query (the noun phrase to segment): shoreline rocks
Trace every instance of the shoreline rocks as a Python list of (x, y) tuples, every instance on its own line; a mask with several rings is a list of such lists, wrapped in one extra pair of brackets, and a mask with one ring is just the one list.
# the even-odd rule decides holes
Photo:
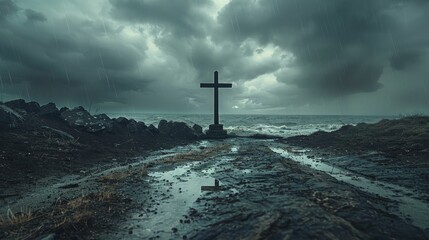
[(202, 132), (202, 127), (196, 124), (194, 124), (192, 128), (190, 126), (183, 122), (168, 121), (164, 119), (159, 122), (158, 127), (160, 133), (164, 135), (169, 136), (173, 138), (187, 139), (192, 140), (197, 139), (203, 136), (204, 135)]
[(14, 128), (18, 126), (19, 124), (23, 122), (24, 118), (21, 114), (10, 108), (6, 105), (0, 105), (0, 128)]
[(287, 143), (303, 146), (329, 150), (333, 152), (355, 152), (380, 151), (387, 155), (392, 157), (405, 156), (413, 156), (422, 155), (429, 144), (429, 117), (423, 116), (411, 116), (393, 120), (382, 120), (377, 123), (372, 124), (362, 123), (355, 125), (357, 126), (346, 125), (335, 131), (329, 132), (319, 131), (309, 135), (297, 136), (290, 137), (284, 140)]
[(179, 145), (188, 144), (199, 139), (197, 133), (185, 123), (172, 122), (171, 134), (162, 134), (157, 127), (152, 124), (148, 126), (143, 122), (125, 118), (111, 118), (105, 114), (92, 115), (82, 107), (78, 107), (70, 109), (65, 107), (59, 109), (53, 102), (39, 107), (38, 103), (32, 102), (28, 103), (23, 100), (15, 100), (7, 103), (0, 103), (0, 130), (2, 134), (0, 141), (0, 189), (6, 189), (13, 185), (28, 184), (29, 179), (39, 179), (51, 176), (59, 176), (73, 172), (78, 172), (98, 164), (105, 164), (113, 160), (126, 162), (132, 157), (141, 156), (149, 151), (174, 147)]
[(54, 103), (49, 103), (41, 106), (36, 102), (26, 102), (22, 99), (17, 99), (0, 105), (0, 127), (5, 128), (17, 127), (21, 124), (24, 124), (24, 116), (30, 116), (33, 118), (44, 118), (54, 120), (58, 120), (66, 123), (70, 127), (80, 131), (84, 131), (93, 134), (102, 134), (106, 133), (115, 134), (119, 134), (125, 132), (131, 134), (138, 134), (146, 138), (160, 134), (166, 137), (174, 139), (191, 140), (196, 140), (205, 137), (202, 127), (196, 123), (191, 127), (184, 122), (161, 120), (157, 127), (152, 124), (148, 126), (143, 122), (125, 118), (126, 117), (111, 118), (105, 114), (92, 115), (85, 109), (81, 106), (71, 109), (64, 107), (59, 110)]

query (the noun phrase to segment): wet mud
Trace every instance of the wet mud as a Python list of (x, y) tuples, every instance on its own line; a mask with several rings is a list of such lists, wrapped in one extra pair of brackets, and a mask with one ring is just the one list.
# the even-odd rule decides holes
[[(238, 137), (220, 141), (209, 140), (165, 150), (154, 151), (146, 156), (129, 159), (127, 163), (121, 163), (88, 169), (86, 173), (40, 182), (25, 195), (3, 198), (2, 212), (24, 206), (53, 212), (52, 204), (59, 201), (73, 202), (76, 197), (86, 200), (93, 196), (100, 198), (100, 189), (115, 189), (104, 200), (88, 206), (97, 213), (96, 218), (79, 226), (86, 226), (86, 230), (81, 232), (52, 229), (41, 231), (39, 236), (48, 236), (52, 234), (59, 239), (74, 237), (82, 239), (300, 239), (428, 239), (429, 216), (428, 212), (429, 206), (420, 187), (409, 188), (380, 180), (376, 180), (345, 168), (331, 159), (316, 156), (308, 150), (289, 146), (274, 139), (255, 139)], [(3, 235), (5, 239), (14, 239), (13, 231)], [(37, 221), (30, 226), (38, 228)]]
[[(209, 156), (173, 164), (165, 164), (161, 161), (150, 168), (144, 184), (129, 185), (123, 186), (122, 191), (132, 197), (133, 209), (117, 227), (103, 233), (100, 238), (107, 239), (127, 238), (132, 239), (274, 239), (282, 238), (303, 239), (330, 239), (334, 238), (347, 239), (381, 239), (400, 238), (427, 239), (428, 215), (418, 213), (419, 207), (423, 213), (428, 211), (428, 203), (417, 197), (411, 190), (382, 182), (372, 182), (364, 177), (354, 175), (346, 170), (328, 165), (321, 165), (320, 160), (314, 160), (313, 167), (309, 157), (307, 162), (298, 160), (297, 157), (305, 158), (305, 151), (287, 152), (290, 147), (271, 140), (260, 140), (236, 138), (225, 141), (229, 148), (223, 147)], [(200, 152), (222, 143), (214, 141), (208, 141), (199, 146)], [(202, 191), (200, 187), (215, 186), (215, 180), (219, 181), (219, 188), (215, 191)]]

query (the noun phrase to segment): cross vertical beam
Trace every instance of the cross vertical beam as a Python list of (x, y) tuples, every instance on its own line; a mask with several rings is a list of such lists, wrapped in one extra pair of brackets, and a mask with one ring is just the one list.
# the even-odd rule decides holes
[(214, 125), (219, 125), (219, 96), (218, 98), (219, 93), (219, 91), (218, 93), (219, 88), (232, 88), (232, 84), (228, 83), (219, 83), (218, 80), (218, 71), (215, 71), (214, 74), (214, 83), (201, 83), (200, 86), (202, 88), (213, 88), (214, 90)]
[(215, 84), (214, 91), (214, 124), (219, 124), (219, 111), (218, 94), (218, 84), (219, 86), (218, 79), (218, 71), (215, 71), (214, 74), (214, 86)]

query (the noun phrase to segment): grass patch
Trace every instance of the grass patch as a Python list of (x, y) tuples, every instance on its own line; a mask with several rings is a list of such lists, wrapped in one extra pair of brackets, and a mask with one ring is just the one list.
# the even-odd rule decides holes
[(6, 216), (0, 217), (0, 228), (3, 227), (11, 226), (16, 225), (23, 224), (33, 219), (33, 214), (29, 208), (21, 208), (21, 211), (15, 213), (10, 209), (7, 210)]
[(190, 151), (192, 152), (178, 154), (171, 157), (164, 158), (161, 162), (168, 163), (177, 163), (189, 161), (199, 161), (213, 156), (223, 151), (231, 149), (231, 145), (229, 144), (220, 144), (216, 146), (211, 148), (207, 148), (200, 151)]
[(123, 199), (117, 194), (114, 188), (110, 187), (105, 187), (98, 192), (85, 195), (69, 200), (58, 200), (50, 207), (46, 209), (32, 212), (28, 209), (15, 213), (9, 209), (6, 216), (0, 217), (0, 238), (21, 239), (34, 239), (45, 234), (56, 234), (56, 239), (66, 239), (72, 236), (86, 236), (89, 232), (89, 230), (109, 223), (111, 217), (124, 212), (121, 205)]
[(141, 168), (135, 168), (129, 167), (127, 170), (123, 171), (115, 171), (110, 173), (106, 175), (101, 176), (97, 178), (97, 181), (107, 184), (112, 184), (116, 183), (121, 182), (131, 177), (147, 176), (147, 166), (145, 165)]

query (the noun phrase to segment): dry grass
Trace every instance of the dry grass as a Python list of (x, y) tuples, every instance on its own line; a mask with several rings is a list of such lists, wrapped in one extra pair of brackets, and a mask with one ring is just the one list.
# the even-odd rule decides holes
[(129, 171), (125, 171), (123, 172), (114, 172), (110, 173), (107, 175), (100, 176), (97, 180), (101, 182), (109, 183), (113, 183), (122, 181), (127, 178), (131, 176), (132, 174), (133, 173)]
[(29, 208), (21, 208), (20, 212), (15, 213), (10, 209), (7, 210), (6, 216), (2, 217), (0, 217), (0, 228), (10, 226), (23, 224), (33, 219), (34, 218), (33, 214)]
[(132, 176), (146, 176), (147, 174), (147, 167), (146, 165), (141, 168), (129, 168), (128, 170), (122, 171), (118, 171), (112, 172), (106, 175), (101, 176), (96, 180), (107, 184), (111, 184), (121, 182)]
[(221, 152), (231, 148), (231, 144), (220, 144), (214, 147), (205, 149), (201, 151), (192, 151), (187, 153), (179, 154), (176, 155), (171, 157), (164, 158), (162, 161), (165, 163), (176, 163), (188, 161), (199, 161), (204, 159), (215, 155)]
[(84, 232), (96, 223), (103, 214), (110, 213), (114, 207), (119, 202), (120, 198), (112, 187), (104, 187), (101, 191), (87, 195), (77, 197), (68, 201), (57, 200), (57, 202), (47, 210), (35, 212), (33, 213), (27, 209), (18, 213), (14, 213), (9, 209), (5, 217), (0, 217), (0, 231), (8, 232), (12, 238), (27, 239), (33, 239), (41, 235), (48, 233), (52, 233), (63, 234)]

